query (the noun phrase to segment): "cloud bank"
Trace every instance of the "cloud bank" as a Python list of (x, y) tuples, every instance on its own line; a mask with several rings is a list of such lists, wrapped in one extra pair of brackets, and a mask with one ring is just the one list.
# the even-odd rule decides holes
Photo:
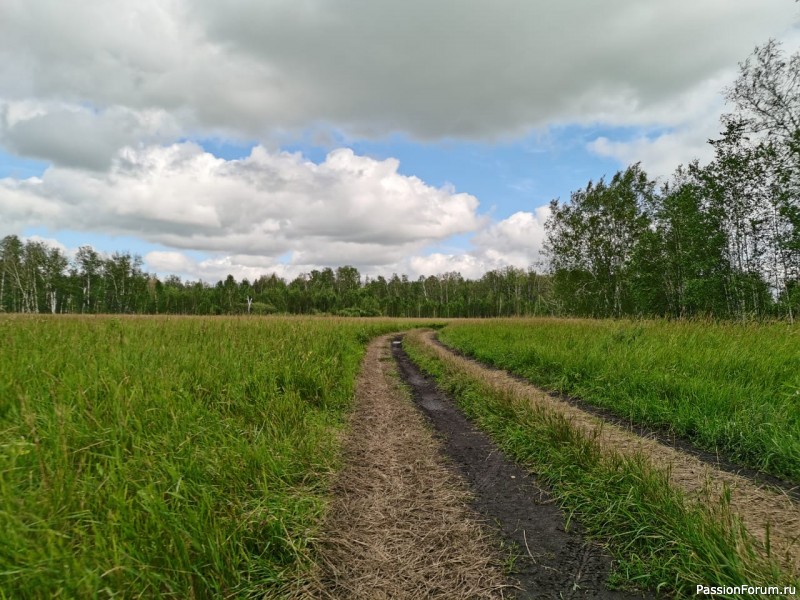
[[(104, 231), (110, 234), (132, 236), (177, 250), (150, 252), (145, 258), (150, 268), (163, 273), (177, 273), (205, 279), (223, 278), (227, 273), (251, 277), (268, 271), (289, 277), (321, 266), (351, 264), (373, 274), (389, 274), (394, 271), (416, 275), (460, 269), (475, 276), (488, 269), (513, 264), (524, 267), (531, 263), (541, 244), (546, 208), (533, 213), (520, 212), (492, 225), (479, 211), (476, 197), (453, 190), (451, 186), (436, 189), (417, 178), (398, 173), (399, 163), (393, 159), (379, 161), (342, 149), (331, 152), (320, 165), (306, 160), (299, 153), (271, 152), (258, 145), (244, 160), (225, 160), (212, 156), (194, 143), (120, 150), (107, 173), (73, 167), (50, 167), (41, 178), (0, 180), (0, 210), (10, 231), (34, 224), (78, 231)], [(477, 233), (474, 252), (456, 257), (422, 251), (455, 235)], [(209, 251), (214, 257), (198, 262), (179, 250)]]
[(368, 257), (378, 263), (396, 260), (408, 251), (457, 234), (473, 231), (479, 223), (477, 199), (467, 194), (432, 187), (417, 178), (399, 174), (397, 160), (379, 161), (342, 149), (331, 152), (319, 166), (300, 155), (269, 151), (259, 145), (243, 160), (218, 159), (193, 143), (186, 143), (119, 151), (107, 173), (69, 167), (50, 167), (40, 179), (0, 179), (0, 210), (10, 224), (21, 226), (36, 223), (47, 227), (105, 231), (115, 234), (136, 235), (148, 241), (181, 248), (274, 257), (292, 251), (309, 261), (351, 262)]
[(501, 4), (472, 0), (410, 1), (401, 3), (309, 0), (235, 0), (225, 3), (207, 0), (127, 0), (66, 3), (55, 0), (5, 0), (0, 7), (0, 143), (15, 152), (73, 166), (104, 167), (115, 150), (134, 142), (175, 141), (181, 136), (208, 135), (265, 141), (316, 128), (333, 128), (359, 138), (402, 132), (421, 140), (449, 138), (498, 139), (551, 123), (680, 124), (709, 79), (732, 69), (756, 44), (790, 25), (785, 0), (747, 2), (675, 0), (669, 3), (614, 0), (603, 2), (507, 0)]

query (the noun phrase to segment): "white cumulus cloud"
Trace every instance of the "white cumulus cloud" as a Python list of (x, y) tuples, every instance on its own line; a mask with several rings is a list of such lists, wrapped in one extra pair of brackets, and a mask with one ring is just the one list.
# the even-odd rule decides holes
[(174, 248), (267, 257), (293, 253), (295, 263), (386, 264), (448, 237), (476, 230), (482, 221), (477, 212), (479, 200), (468, 194), (432, 187), (419, 179), (398, 173), (399, 162), (393, 159), (380, 161), (354, 154), (349, 148), (332, 151), (321, 165), (306, 160), (299, 154), (271, 152), (259, 146), (241, 161), (216, 158), (190, 142), (139, 149), (125, 148), (116, 155), (108, 172), (66, 167), (50, 167), (41, 178), (0, 180), (0, 212), (18, 228), (35, 225), (56, 229), (102, 231), (116, 235), (129, 235)]
[(414, 248), (408, 247), (410, 254), (401, 257), (390, 247), (382, 249), (378, 247), (361, 255), (338, 251), (327, 254), (323, 251), (296, 251), (291, 261), (285, 262), (266, 256), (240, 255), (223, 255), (208, 259), (196, 260), (179, 251), (156, 251), (148, 253), (144, 258), (149, 269), (160, 274), (177, 274), (187, 278), (208, 281), (222, 280), (230, 273), (238, 279), (246, 277), (252, 281), (261, 275), (276, 274), (287, 279), (328, 266), (334, 267), (349, 264), (358, 266), (363, 276), (389, 276), (395, 273), (405, 273), (412, 279), (455, 271), (467, 278), (478, 279), (487, 271), (512, 266), (523, 269), (533, 268), (542, 271), (541, 251), (545, 236), (544, 224), (549, 216), (549, 207), (540, 207), (533, 212), (521, 211), (494, 223), (481, 221), (472, 240), (473, 248), (469, 250), (444, 252), (440, 251), (414, 254)]

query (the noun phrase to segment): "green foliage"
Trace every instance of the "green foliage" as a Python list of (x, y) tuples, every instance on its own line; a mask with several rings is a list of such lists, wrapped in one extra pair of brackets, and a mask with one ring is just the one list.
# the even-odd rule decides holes
[(705, 209), (703, 188), (697, 181), (697, 166), (693, 164), (688, 171), (678, 170), (671, 185), (666, 185), (660, 195), (654, 195), (647, 209), (652, 225), (644, 231), (635, 252), (633, 263), (633, 291), (637, 313), (651, 315), (669, 315), (685, 317), (695, 315), (725, 315), (727, 310), (725, 299), (725, 286), (730, 270), (725, 257), (726, 236), (719, 218)]
[(791, 291), (800, 281), (800, 79), (800, 52), (786, 58), (778, 42), (770, 40), (741, 64), (739, 78), (726, 94), (736, 109), (722, 118), (723, 134), (710, 142), (714, 149), (714, 160), (701, 168), (697, 162), (677, 169), (672, 180), (658, 193), (637, 164), (617, 173), (609, 184), (603, 179), (571, 194), (569, 202), (551, 201), (551, 215), (546, 224), (547, 250), (553, 275), (554, 300), (562, 313), (584, 316), (679, 316), (710, 315), (723, 318), (781, 316), (793, 320), (798, 309)]
[(239, 282), (231, 275), (213, 285), (200, 282), (184, 282), (173, 274), (162, 280), (142, 271), (140, 258), (123, 252), (104, 258), (88, 246), (81, 247), (71, 265), (61, 252), (34, 241), (23, 242), (14, 235), (0, 239), (0, 312), (57, 313), (187, 314), (196, 315), (252, 315), (283, 314), (436, 318), (551, 314), (554, 308), (550, 299), (550, 277), (512, 267), (490, 271), (477, 281), (467, 280), (454, 272), (412, 280), (394, 274), (389, 280), (381, 276), (363, 281), (356, 267), (325, 268), (301, 274), (289, 283), (273, 274)]
[(569, 203), (560, 204), (556, 201), (551, 202), (551, 215), (547, 222), (548, 238), (547, 247), (554, 275), (554, 285), (557, 296), (561, 298), (567, 310), (601, 317), (628, 314), (632, 313), (631, 294), (631, 270), (633, 255), (642, 236), (650, 223), (642, 210), (653, 195), (654, 184), (636, 164), (615, 175), (608, 184), (602, 179), (596, 184), (590, 182), (585, 189), (573, 192)]
[(762, 324), (717, 324), (710, 322), (535, 320), (482, 323), (470, 322), (452, 324), (440, 333), (443, 342), (484, 362), (511, 371), (543, 387), (576, 396), (634, 422), (662, 428), (686, 438), (708, 451), (718, 452), (733, 461), (800, 483), (800, 327), (784, 323)]
[(0, 317), (0, 596), (11, 598), (81, 598), (126, 596), (192, 598), (248, 597), (274, 593), (306, 566), (308, 545), (324, 507), (329, 473), (338, 465), (338, 434), (353, 393), (355, 376), (366, 343), (375, 335), (404, 327), (398, 322), (294, 319), (82, 318)]

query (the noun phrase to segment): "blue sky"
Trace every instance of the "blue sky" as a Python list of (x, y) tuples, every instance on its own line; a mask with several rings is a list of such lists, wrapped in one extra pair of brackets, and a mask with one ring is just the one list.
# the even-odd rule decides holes
[(121, 0), (112, 7), (99, 0), (68, 6), (41, 0), (0, 5), (0, 234), (40, 238), (70, 251), (86, 243), (104, 252), (127, 251), (141, 255), (149, 271), (211, 281), (229, 274), (251, 278), (271, 271), (287, 278), (319, 267), (354, 264), (365, 274), (404, 272), (413, 277), (458, 269), (468, 277), (508, 265), (524, 268), (539, 263), (549, 201), (637, 161), (654, 177), (666, 178), (679, 164), (710, 157), (707, 139), (716, 135), (725, 104), (721, 93), (755, 45), (775, 36), (789, 52), (797, 49), (797, 6), (784, 0), (692, 1), (613, 0), (597, 5), (572, 0), (539, 2), (405, 2), (401, 12), (394, 3), (238, 0), (231, 8), (209, 0), (181, 0), (165, 5)]
[[(282, 145), (283, 150), (301, 153), (314, 163), (321, 163), (331, 149), (343, 146), (350, 147), (357, 154), (381, 160), (394, 157), (400, 161), (399, 172), (405, 175), (418, 177), (430, 185), (440, 187), (451, 184), (459, 191), (467, 192), (478, 197), (484, 210), (493, 209), (502, 218), (514, 212), (546, 204), (552, 199), (568, 195), (570, 190), (584, 185), (590, 179), (613, 173), (623, 164), (617, 159), (599, 156), (587, 148), (588, 143), (602, 136), (618, 139), (635, 136), (636, 132), (630, 128), (560, 127), (540, 134), (534, 133), (517, 139), (501, 142), (486, 142), (447, 140), (435, 142), (416, 142), (406, 136), (396, 135), (377, 141), (347, 141), (321, 146), (308, 141), (298, 141)], [(201, 141), (205, 149), (217, 156), (229, 159), (239, 159), (247, 156), (255, 143), (226, 144), (216, 140)]]

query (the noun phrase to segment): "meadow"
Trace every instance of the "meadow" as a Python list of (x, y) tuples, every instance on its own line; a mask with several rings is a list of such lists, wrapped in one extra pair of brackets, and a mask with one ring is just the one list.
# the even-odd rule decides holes
[(440, 339), (449, 346), (490, 365), (510, 371), (542, 387), (576, 397), (606, 409), (627, 420), (673, 433), (708, 451), (718, 453), (732, 462), (757, 469), (796, 483), (800, 481), (800, 326), (782, 322), (755, 324), (700, 322), (552, 319), (513, 319), (489, 322), (467, 321), (453, 323), (440, 333)]
[[(227, 598), (280, 597), (314, 567), (314, 540), (330, 499), (329, 484), (341, 465), (340, 445), (366, 343), (379, 334), (428, 325), (419, 320), (286, 317), (48, 317), (0, 316), (0, 598), (107, 597)], [(756, 325), (544, 319), (451, 320), (438, 334), (446, 344), (546, 387), (583, 398), (631, 420), (668, 429), (733, 459), (798, 482), (800, 458), (800, 327), (780, 323)], [(549, 484), (570, 518), (578, 516), (590, 534), (617, 547), (617, 583), (684, 593), (696, 582), (787, 581), (775, 562), (743, 551), (750, 543), (737, 528), (721, 527), (719, 515), (688, 507), (664, 476), (635, 461), (605, 458), (594, 441), (581, 438), (566, 422), (535, 412), (436, 362), (409, 336), (408, 351), (510, 455), (533, 468)]]
[(374, 336), (404, 327), (398, 321), (276, 318), (264, 319), (228, 318), (0, 317), (0, 598), (111, 597), (120, 594), (141, 597), (210, 598), (260, 596), (277, 592), (307, 565), (309, 541), (325, 505), (328, 479), (339, 463), (338, 433), (352, 399), (354, 379), (367, 342)]

